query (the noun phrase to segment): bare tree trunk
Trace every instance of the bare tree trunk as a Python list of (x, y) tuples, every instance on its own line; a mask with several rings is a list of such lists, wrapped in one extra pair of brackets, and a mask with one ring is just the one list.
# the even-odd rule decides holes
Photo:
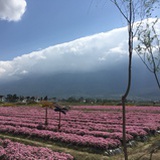
[(156, 72), (155, 71), (154, 75), (159, 88), (160, 90), (160, 85), (158, 77)]
[(126, 99), (129, 93), (131, 84), (131, 69), (132, 55), (132, 51), (130, 51), (129, 61), (128, 76), (128, 84), (127, 89), (125, 93), (122, 97), (122, 115), (123, 123), (122, 127), (123, 135), (123, 140), (124, 154), (125, 160), (128, 160), (127, 146), (126, 141)]
[[(122, 113), (123, 123), (122, 127), (123, 135), (123, 140), (124, 154), (125, 160), (128, 160), (127, 146), (126, 141), (126, 100), (130, 90), (131, 85), (132, 71), (132, 60), (133, 44), (133, 40), (132, 25), (131, 23), (132, 15), (130, 11), (130, 20), (128, 24), (128, 33), (129, 37), (128, 42), (129, 49), (128, 47), (129, 51), (129, 57), (128, 72), (128, 81), (127, 88), (125, 93), (122, 97)], [(130, 10), (132, 9), (131, 2), (130, 3)]]
[(48, 124), (48, 107), (45, 107), (45, 126), (49, 125)]
[(157, 84), (160, 90), (160, 85), (159, 80), (157, 74), (155, 61), (153, 57), (153, 53), (152, 55), (153, 67), (154, 67), (153, 71)]
[(123, 123), (122, 127), (123, 135), (123, 144), (124, 150), (123, 148), (125, 160), (128, 160), (127, 146), (126, 141), (126, 112), (125, 105), (126, 97), (122, 96), (122, 107), (123, 113), (122, 111)]
[(61, 128), (61, 112), (59, 112), (59, 119), (58, 130)]

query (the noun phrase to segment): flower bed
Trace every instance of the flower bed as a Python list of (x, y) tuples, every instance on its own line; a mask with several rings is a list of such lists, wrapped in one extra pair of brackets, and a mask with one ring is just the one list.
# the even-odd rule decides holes
[(36, 147), (28, 145), (25, 145), (17, 142), (13, 142), (7, 139), (4, 140), (0, 139), (0, 159), (11, 160), (34, 160), (32, 159), (39, 160), (71, 160), (75, 159), (69, 154), (57, 152), (55, 152), (50, 149), (42, 147)]
[[(20, 107), (0, 107), (0, 132), (7, 133), (11, 133), (15, 135), (22, 135), (32, 137), (36, 137), (52, 141), (80, 146), (89, 147), (104, 150), (110, 149), (118, 147), (122, 145), (122, 108), (119, 106), (76, 106), (71, 109), (66, 115), (62, 115), (62, 119), (61, 123), (62, 125), (60, 130), (58, 130), (58, 114), (52, 109), (48, 109), (48, 121), (49, 125), (47, 126), (44, 125), (45, 121), (45, 109), (38, 107), (29, 107), (24, 106)], [(131, 106), (126, 108), (127, 113), (126, 116), (126, 124), (127, 142), (138, 138), (136, 137), (145, 137), (148, 135), (156, 133), (156, 131), (160, 129), (160, 107), (141, 107)], [(39, 128), (39, 124), (42, 126)]]

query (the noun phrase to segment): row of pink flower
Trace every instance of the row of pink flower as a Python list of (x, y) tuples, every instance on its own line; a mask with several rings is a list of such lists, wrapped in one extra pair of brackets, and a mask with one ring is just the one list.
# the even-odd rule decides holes
[[(116, 109), (118, 110), (120, 106), (117, 107), (117, 106), (110, 107), (106, 106), (101, 106), (107, 108), (112, 109), (113, 113), (103, 112), (100, 111), (96, 112), (96, 115), (95, 114), (95, 112), (89, 112), (74, 111), (68, 112), (68, 113), (63, 119), (68, 121), (72, 121), (85, 122), (83, 123), (90, 122), (95, 122), (95, 120), (101, 123), (119, 123), (122, 118), (121, 112), (117, 112), (114, 108), (118, 108)], [(23, 107), (19, 107), (13, 108), (14, 107), (11, 107), (7, 108), (2, 108), (0, 114), (1, 115), (7, 116), (8, 114), (8, 119), (12, 120), (15, 116), (26, 118), (28, 119), (32, 117), (31, 121), (44, 118), (45, 114), (45, 113), (44, 109), (40, 108)], [(155, 108), (149, 107), (129, 107), (129, 110), (131, 110), (131, 113), (127, 114), (127, 121), (128, 121), (130, 117), (132, 123), (134, 118), (134, 120), (138, 120), (138, 124), (142, 118), (142, 123), (145, 116), (146, 120), (148, 116), (153, 117), (154, 121), (155, 120), (154, 116), (160, 116), (157, 114), (152, 114), (152, 110), (157, 111), (160, 109), (160, 107), (153, 107)], [(49, 110), (49, 115), (47, 116), (51, 119), (58, 119), (58, 114), (53, 111), (54, 110)], [(144, 110), (145, 111), (149, 109), (150, 109), (149, 112), (148, 112), (144, 114)], [(134, 111), (136, 110), (136, 112), (139, 108), (139, 113), (135, 113)], [(5, 109), (7, 111), (4, 113)], [(97, 108), (99, 107), (98, 105)]]
[(90, 147), (105, 150), (111, 148), (115, 148), (121, 145), (121, 142), (117, 139), (105, 138), (99, 137), (95, 137), (90, 135), (86, 135), (82, 136), (75, 134), (69, 134), (62, 132), (55, 132), (44, 130), (32, 129), (25, 127), (20, 127), (6, 126), (0, 125), (0, 132), (3, 133), (10, 133), (14, 135), (23, 135), (29, 137), (34, 138), (34, 137), (56, 142), (60, 142), (75, 145), (79, 146)]
[(38, 147), (27, 145), (22, 144), (17, 142), (13, 142), (7, 139), (4, 140), (0, 139), (0, 159), (11, 160), (34, 160), (32, 159), (41, 160), (72, 160), (75, 158), (69, 154), (68, 154), (61, 152), (55, 152), (50, 149), (42, 147)]
[[(121, 118), (121, 114), (118, 112), (117, 114), (114, 110), (114, 114), (98, 111), (95, 117), (95, 112), (72, 111), (67, 113), (67, 116), (63, 117), (63, 122), (62, 120), (63, 127), (76, 128), (83, 129), (81, 128), (87, 129), (91, 131), (93, 130), (97, 131), (104, 131), (109, 130), (109, 132), (120, 132), (122, 131), (121, 127), (122, 123)], [(3, 122), (3, 118), (8, 120), (10, 124), (11, 123), (15, 121), (17, 121), (16, 125), (32, 127), (32, 128), (36, 127), (37, 123), (43, 123), (44, 121), (44, 109), (40, 108), (21, 107), (15, 108), (10, 107), (8, 108), (3, 108), (2, 112), (1, 114), (5, 115), (6, 113), (8, 117), (1, 116), (0, 118), (2, 122)], [(131, 112), (132, 113), (128, 113), (127, 118), (127, 123), (128, 127), (134, 131), (135, 126), (140, 126), (139, 128), (147, 130), (147, 131), (152, 130), (156, 130), (159, 126), (159, 114), (145, 113), (145, 115), (141, 112), (136, 114)], [(58, 122), (57, 119), (58, 119), (58, 115), (50, 109), (49, 114), (50, 112), (49, 117), (50, 117), (49, 121), (50, 125), (54, 126), (50, 128), (54, 130), (55, 126)], [(27, 110), (21, 115), (22, 112), (18, 111), (21, 110)], [(4, 110), (8, 110), (8, 112), (3, 113)], [(35, 116), (31, 116), (34, 112)], [(145, 109), (145, 106), (141, 108)], [(27, 112), (29, 109), (30, 113)], [(6, 124), (7, 124), (7, 122), (3, 123)], [(55, 119), (53, 119), (54, 116)], [(52, 118), (51, 117), (52, 114)]]
[[(111, 119), (107, 121), (101, 120), (101, 121), (95, 117), (95, 119), (93, 120), (80, 120), (81, 117), (79, 117), (79, 121), (77, 120), (71, 119), (67, 119), (69, 120), (63, 119), (62, 122), (63, 126), (75, 128), (77, 128), (77, 126), (84, 128), (91, 130), (106, 130), (107, 128), (111, 129), (118, 125), (119, 126), (123, 125), (121, 124), (123, 123), (119, 120), (119, 116), (113, 118), (115, 119)], [(157, 113), (156, 115), (150, 114), (143, 116), (142, 114), (138, 115), (135, 115), (129, 114), (127, 120), (127, 125), (130, 126), (140, 126), (142, 129), (145, 128), (145, 130), (149, 131), (150, 130), (155, 130), (159, 127), (160, 121), (158, 117), (160, 116)], [(39, 123), (44, 123), (44, 116), (42, 120), (42, 118), (37, 118), (31, 119), (20, 117), (12, 117), (12, 121), (10, 118), (4, 116), (0, 116), (0, 124), (8, 125), (10, 124), (12, 125), (27, 126), (31, 128), (35, 128)], [(49, 119), (49, 122), (51, 126), (56, 126), (58, 122), (56, 118), (56, 120), (52, 119)], [(94, 117), (91, 114), (87, 116)], [(148, 119), (147, 120), (147, 121), (144, 120)], [(97, 122), (96, 124), (94, 123)]]
[[(110, 132), (102, 131), (102, 129), (98, 127), (99, 130), (91, 130), (93, 131), (88, 130), (88, 126), (86, 126), (86, 130), (81, 124), (79, 127), (75, 127), (64, 125), (66, 126), (62, 126), (60, 131), (66, 133), (70, 133), (79, 135), (83, 136), (84, 135), (91, 135), (97, 137), (110, 138), (122, 140), (122, 135), (121, 128), (122, 127), (118, 126), (119, 128), (119, 132), (115, 132), (117, 131), (113, 129), (115, 129), (113, 125), (112, 128), (105, 127), (104, 126), (105, 130), (108, 128), (111, 132), (111, 128), (113, 133)], [(7, 127), (7, 126), (24, 127), (33, 128), (31, 129), (36, 129), (38, 125), (37, 124), (27, 123), (14, 122), (8, 121), (10, 122), (6, 121), (0, 121), (0, 125), (5, 125), (6, 129)], [(57, 124), (55, 125), (50, 125), (46, 127), (42, 127), (46, 130), (55, 131), (57, 131)], [(132, 140), (133, 138), (133, 136), (131, 136), (131, 133), (134, 132), (135, 135), (136, 133), (134, 128), (134, 131), (133, 131), (128, 132), (127, 137), (127, 141)], [(136, 134), (139, 135), (139, 133)], [(83, 128), (81, 128), (82, 126)], [(146, 132), (145, 134), (147, 134)]]
[[(86, 109), (91, 110), (105, 110), (109, 111), (120, 110), (118, 111), (122, 110), (122, 106), (74, 106), (71, 108), (77, 110), (81, 109), (80, 110), (84, 109), (82, 110), (88, 110)], [(141, 111), (145, 112), (143, 111), (148, 112), (155, 112), (153, 113), (157, 112), (155, 113), (159, 112), (160, 114), (160, 106), (156, 107), (158, 106), (126, 106), (126, 110), (129, 111), (134, 111), (141, 112)]]
[[(67, 122), (69, 123), (74, 122), (74, 124), (79, 123), (80, 123), (82, 126), (84, 122), (85, 126), (87, 124), (95, 124), (95, 121), (101, 124), (109, 124), (114, 125), (112, 124), (122, 125), (122, 120), (121, 116), (122, 116), (119, 112), (118, 114), (114, 113), (113, 114), (109, 113), (98, 112), (95, 117), (95, 113), (93, 112), (86, 113), (78, 111), (70, 111), (72, 112), (68, 112), (68, 113), (63, 119), (65, 123)], [(142, 126), (142, 123), (144, 126), (144, 122), (146, 122), (145, 125), (148, 126), (155, 126), (157, 127), (160, 122), (159, 118), (159, 114), (147, 113), (143, 114), (145, 113), (128, 113), (127, 116), (127, 125), (136, 125)], [(32, 116), (32, 112), (31, 111), (30, 115), (26, 113), (27, 117), (23, 115), (24, 116), (19, 116), (18, 114), (14, 115), (15, 114), (10, 114), (12, 115), (10, 118), (9, 113), (7, 118), (5, 115), (5, 119), (9, 121), (14, 121), (30, 123), (43, 123), (44, 121), (44, 114), (40, 117), (35, 114), (35, 116)], [(51, 111), (48, 112), (53, 114), (55, 115), (51, 117), (49, 113), (49, 119), (54, 126), (57, 122), (58, 116), (55, 112)], [(43, 109), (41, 109), (41, 112), (39, 111), (42, 115), (43, 112)], [(0, 119), (2, 120), (3, 118), (1, 115)], [(159, 108), (160, 108), (160, 107), (156, 107)], [(16, 117), (11, 117), (14, 116)]]
[[(73, 134), (78, 136), (83, 135), (101, 138), (101, 137), (106, 138), (106, 137), (120, 139), (121, 141), (122, 135), (122, 118), (121, 107), (119, 106), (110, 107), (106, 106), (102, 106), (103, 108), (107, 108), (107, 111), (92, 110), (88, 111), (84, 110), (72, 110), (67, 113), (67, 115), (62, 115), (62, 125), (61, 132), (67, 133), (71, 135)], [(146, 135), (152, 130), (156, 130), (160, 128), (160, 121), (159, 117), (160, 115), (159, 111), (160, 107), (127, 107), (128, 112), (127, 113), (127, 126), (128, 140), (133, 138), (132, 136), (142, 135)], [(27, 127), (32, 128), (32, 130), (36, 128), (39, 123), (44, 123), (45, 112), (45, 108), (31, 107), (9, 107), (3, 108), (5, 107), (0, 107), (0, 125), (16, 126), (15, 127), (19, 126), (27, 128)], [(58, 122), (58, 114), (51, 109), (48, 110), (49, 123), (48, 130), (56, 131)], [(97, 108), (102, 108), (98, 106)], [(150, 108), (150, 113), (149, 111)]]
[[(60, 130), (66, 133), (71, 133), (81, 135), (92, 135), (97, 137), (112, 138), (116, 138), (120, 140), (122, 140), (122, 129), (121, 125), (115, 125), (107, 124), (109, 125), (101, 124), (86, 124), (86, 125), (70, 123), (71, 124), (65, 123), (66, 121), (65, 122), (64, 120), (63, 125)], [(132, 136), (142, 135), (146, 135), (147, 134), (142, 127), (136, 126), (127, 126), (127, 131), (128, 135), (127, 136), (127, 140), (130, 140), (134, 138)], [(11, 126), (15, 126), (26, 127), (35, 129), (37, 128), (37, 124), (31, 123), (24, 123), (16, 121), (17, 122), (5, 121), (1, 119), (0, 124), (0, 125)], [(47, 127), (44, 129), (55, 131), (57, 131), (57, 123), (55, 124), (51, 124)], [(149, 130), (148, 127), (147, 129)]]
[[(3, 112), (1, 113), (6, 115), (9, 114), (14, 113), (14, 115), (18, 114), (18, 115), (20, 114), (19, 111), (21, 111), (21, 116), (22, 115), (26, 115), (26, 116), (28, 115), (24, 113), (29, 113), (33, 115), (37, 115), (38, 116), (37, 112), (41, 112), (41, 114), (44, 114), (40, 111), (42, 111), (42, 108), (40, 107), (33, 108), (35, 107), (20, 106), (22, 107), (18, 107), (18, 110), (17, 107), (2, 107), (3, 109), (2, 108)], [(72, 106), (71, 109), (77, 110), (88, 109), (88, 108), (92, 110), (101, 110), (103, 109), (107, 111), (107, 112), (110, 111), (112, 112), (117, 111), (115, 112), (123, 110), (121, 106)], [(126, 106), (126, 110), (128, 111), (137, 112), (141, 112), (156, 113), (160, 113), (160, 107), (150, 106), (140, 106), (142, 107), (136, 106)]]

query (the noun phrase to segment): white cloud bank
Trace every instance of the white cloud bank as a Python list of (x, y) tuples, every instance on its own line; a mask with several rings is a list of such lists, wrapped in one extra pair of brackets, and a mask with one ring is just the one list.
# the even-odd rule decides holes
[[(82, 38), (69, 42), (48, 47), (49, 48), (44, 49), (20, 56), (15, 58), (11, 61), (0, 61), (0, 79), (11, 79), (17, 79), (21, 78), (26, 75), (31, 76), (37, 74), (37, 75), (42, 74), (42, 75), (47, 74), (53, 74), (67, 72), (91, 72), (96, 70), (105, 69), (109, 70), (116, 66), (118, 63), (122, 63), (128, 59), (127, 44), (127, 27), (115, 29), (105, 33), (101, 33)], [(160, 23), (156, 24), (160, 26)]]
[(19, 21), (24, 13), (25, 13), (26, 8), (26, 4), (27, 5), (25, 0), (0, 0), (0, 19), (10, 21)]

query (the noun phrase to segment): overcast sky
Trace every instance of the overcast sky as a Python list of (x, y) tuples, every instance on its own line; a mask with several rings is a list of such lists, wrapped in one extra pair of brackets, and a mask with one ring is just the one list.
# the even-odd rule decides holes
[(112, 69), (112, 66), (126, 59), (127, 49), (127, 32), (126, 23), (119, 13), (117, 9), (110, 1), (106, 0), (46, 0), (0, 0), (0, 69), (0, 79), (4, 80), (9, 79), (18, 79), (24, 76), (39, 73), (44, 74), (62, 72), (91, 71), (104, 68)]

